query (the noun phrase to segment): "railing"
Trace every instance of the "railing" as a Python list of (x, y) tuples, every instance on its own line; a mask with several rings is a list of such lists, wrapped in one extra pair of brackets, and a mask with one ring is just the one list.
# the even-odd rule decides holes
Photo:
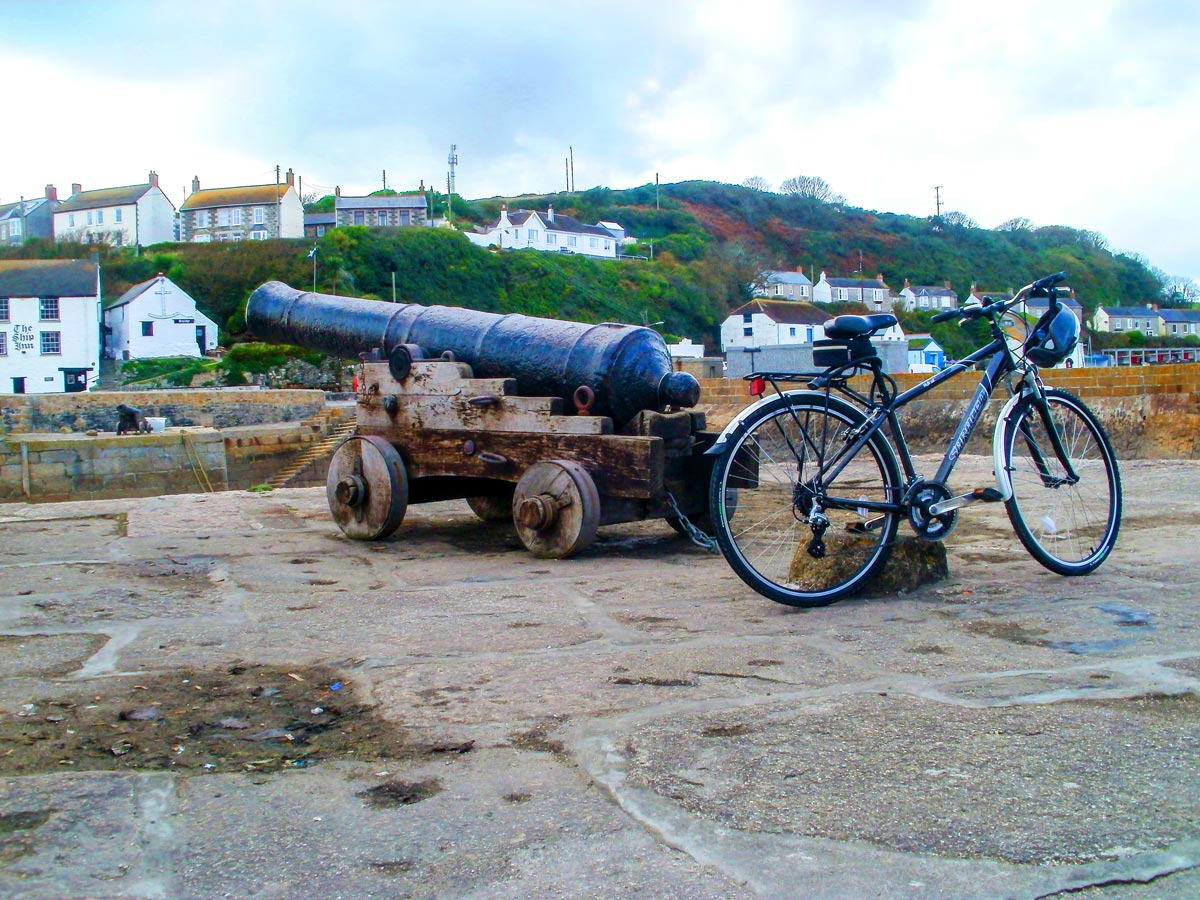
[[(1151, 364), (1186, 363), (1200, 362), (1200, 347), (1174, 347), (1166, 348), (1145, 347), (1141, 348), (1121, 348), (1097, 350), (1090, 355), (1088, 365), (1137, 366)], [(1096, 357), (1105, 357), (1108, 362), (1100, 362)]]

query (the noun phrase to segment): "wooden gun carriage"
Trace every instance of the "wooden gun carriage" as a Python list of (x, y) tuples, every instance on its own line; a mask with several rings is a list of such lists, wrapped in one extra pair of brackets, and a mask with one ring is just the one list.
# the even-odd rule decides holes
[(674, 372), (661, 336), (649, 329), (622, 325), (595, 325), (305, 293), (271, 281), (253, 292), (247, 306), (247, 326), (258, 337), (360, 359), (355, 432), (333, 451), (326, 488), (333, 518), (347, 536), (376, 541), (397, 531), (409, 504), (463, 498), (480, 518), (490, 521), (511, 519), (524, 546), (537, 557), (566, 558), (587, 548), (600, 526), (660, 517), (685, 534), (689, 521), (704, 524), (712, 458), (702, 455), (716, 437), (705, 431), (704, 413), (685, 409), (697, 403), (700, 385), (690, 375)]

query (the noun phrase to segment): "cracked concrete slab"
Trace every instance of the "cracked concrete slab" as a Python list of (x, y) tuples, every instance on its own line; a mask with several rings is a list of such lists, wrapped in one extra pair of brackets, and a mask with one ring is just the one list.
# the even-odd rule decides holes
[(26, 898), (393, 897), (712, 898), (1032, 898), (1058, 896), (1160, 900), (1200, 894), (1200, 625), (1192, 560), (1200, 528), (1199, 464), (1137, 461), (1124, 467), (1127, 512), (1117, 552), (1094, 576), (1067, 580), (1044, 571), (1022, 552), (1001, 509), (969, 509), (947, 542), (951, 579), (899, 596), (863, 597), (815, 611), (780, 607), (747, 590), (719, 557), (705, 554), (657, 522), (609, 527), (584, 555), (562, 562), (528, 557), (508, 528), (480, 523), (461, 502), (414, 506), (391, 541), (350, 542), (331, 524), (322, 488), (0, 508), (0, 725), (6, 740), (52, 740), (47, 710), (88, 703), (91, 693), (233, 664), (328, 667), (427, 751), (400, 759), (302, 759), (303, 765), (204, 770), (169, 765), (149, 771), (6, 771), (0, 740), (0, 895)]

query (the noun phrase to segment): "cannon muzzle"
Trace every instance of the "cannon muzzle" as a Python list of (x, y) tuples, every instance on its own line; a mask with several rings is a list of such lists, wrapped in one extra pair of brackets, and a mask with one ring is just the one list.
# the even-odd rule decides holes
[(642, 410), (664, 411), (669, 407), (693, 407), (699, 401), (700, 385), (691, 374), (675, 372), (663, 338), (653, 329), (610, 323), (595, 325), (517, 315), (502, 315), (461, 308), (392, 303), (299, 291), (279, 282), (267, 282), (251, 293), (246, 310), (247, 329), (262, 341), (297, 345), (351, 360), (376, 348), (385, 356), (401, 345), (418, 345), (429, 358), (447, 354), (470, 365), (476, 377), (515, 378), (520, 395), (562, 397), (568, 406), (584, 387), (594, 395), (591, 414), (612, 416), (619, 426)]

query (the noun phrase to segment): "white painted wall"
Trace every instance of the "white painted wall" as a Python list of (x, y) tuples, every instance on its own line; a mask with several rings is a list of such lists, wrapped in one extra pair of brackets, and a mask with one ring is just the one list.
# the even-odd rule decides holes
[[(168, 278), (160, 276), (148, 288), (128, 302), (104, 311), (104, 324), (113, 330), (106, 348), (109, 356), (118, 359), (177, 357), (198, 357), (202, 355), (196, 336), (196, 327), (205, 327), (205, 351), (215, 349), (218, 344), (218, 329), (216, 323), (197, 310), (194, 299)], [(153, 334), (143, 335), (143, 323), (150, 323)]]
[(139, 199), (137, 206), (138, 227), (139, 231), (138, 240), (144, 246), (174, 240), (174, 222), (175, 208), (160, 188), (155, 185)]
[[(804, 344), (825, 338), (824, 328), (819, 324), (810, 325), (802, 323), (778, 323), (765, 313), (757, 312), (752, 314), (750, 323), (745, 323), (742, 314), (731, 315), (721, 325), (721, 347), (723, 352), (732, 347), (757, 347), (787, 344)], [(752, 335), (745, 335), (744, 331), (747, 326), (752, 329)], [(794, 327), (795, 335), (790, 333)]]
[[(65, 391), (64, 368), (92, 370), (86, 374), (90, 385), (98, 377), (100, 353), (99, 330), (100, 312), (99, 285), (96, 296), (59, 298), (59, 321), (40, 321), (39, 298), (9, 298), (9, 321), (0, 323), (0, 333), (5, 333), (7, 354), (0, 356), (0, 393), (13, 393), (13, 378), (25, 378), (25, 393), (55, 393)], [(41, 332), (59, 332), (61, 340), (61, 354), (41, 354)]]
[(283, 195), (280, 202), (280, 238), (304, 238), (303, 206), (295, 189), (289, 186)]

